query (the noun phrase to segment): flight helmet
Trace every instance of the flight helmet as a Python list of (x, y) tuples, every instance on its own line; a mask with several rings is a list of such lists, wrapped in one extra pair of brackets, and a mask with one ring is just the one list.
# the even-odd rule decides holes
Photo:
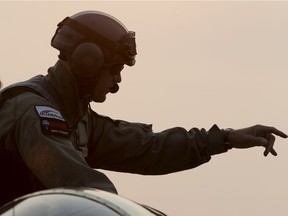
[[(116, 18), (108, 14), (97, 11), (83, 11), (65, 19), (58, 24), (58, 27), (51, 41), (51, 46), (60, 51), (59, 58), (65, 61), (70, 61), (72, 69), (80, 81), (80, 85), (86, 88), (82, 94), (91, 94), (104, 66), (114, 63), (115, 62), (125, 64), (132, 67), (135, 63), (136, 49), (135, 36), (135, 32), (126, 30), (128, 29)], [(83, 82), (85, 79), (85, 85)]]

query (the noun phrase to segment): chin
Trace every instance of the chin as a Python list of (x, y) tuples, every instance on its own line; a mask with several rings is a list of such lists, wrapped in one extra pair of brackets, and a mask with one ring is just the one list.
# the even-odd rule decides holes
[(101, 103), (105, 101), (106, 100), (106, 96), (102, 98), (93, 98), (92, 101), (97, 103)]

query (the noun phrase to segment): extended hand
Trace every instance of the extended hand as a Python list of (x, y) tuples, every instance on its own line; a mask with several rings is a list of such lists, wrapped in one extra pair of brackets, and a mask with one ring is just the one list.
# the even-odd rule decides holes
[(231, 147), (238, 148), (247, 148), (257, 146), (261, 146), (265, 147), (264, 156), (266, 156), (270, 153), (269, 152), (275, 156), (277, 156), (277, 152), (273, 148), (275, 140), (275, 136), (273, 135), (277, 135), (283, 138), (287, 138), (287, 135), (281, 131), (273, 127), (266, 126), (260, 125), (256, 125), (251, 127), (240, 129), (230, 131), (229, 135), (228, 136), (228, 140), (230, 143)]

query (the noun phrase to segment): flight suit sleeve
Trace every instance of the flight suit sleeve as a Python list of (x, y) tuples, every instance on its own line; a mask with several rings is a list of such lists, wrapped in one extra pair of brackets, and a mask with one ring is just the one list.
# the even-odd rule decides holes
[[(51, 130), (51, 134), (43, 132), (43, 127), (48, 127), (48, 124), (55, 123), (47, 114), (46, 122), (41, 121), (43, 116), (39, 116), (39, 104), (49, 108), (49, 105), (39, 99), (26, 109), (24, 113), (18, 118), (13, 134), (16, 140), (16, 145), (20, 156), (26, 164), (45, 187), (50, 188), (66, 186), (77, 187), (91, 187), (117, 193), (116, 189), (112, 183), (104, 174), (89, 167), (81, 153), (75, 149), (69, 137), (61, 136), (58, 131), (55, 131), (59, 125), (51, 126), (54, 131)], [(25, 99), (25, 96), (17, 96), (14, 100), (18, 102)], [(38, 105), (38, 111), (34, 108)], [(21, 107), (21, 101), (18, 105)], [(30, 97), (26, 98), (32, 100)], [(20, 97), (24, 97), (21, 100)]]
[(227, 151), (224, 145), (223, 139), (223, 135), (220, 129), (215, 125), (209, 130), (193, 128), (188, 131), (180, 127), (171, 128), (158, 133), (154, 133), (151, 125), (139, 123), (133, 123), (120, 120), (115, 121), (107, 117), (102, 117), (93, 112), (92, 140), (89, 147), (88, 161), (90, 165), (96, 168), (149, 175), (165, 174), (193, 168), (207, 162), (211, 159), (211, 155), (222, 153)]

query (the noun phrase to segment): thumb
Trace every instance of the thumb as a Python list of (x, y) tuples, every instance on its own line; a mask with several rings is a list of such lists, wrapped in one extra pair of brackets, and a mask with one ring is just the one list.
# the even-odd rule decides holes
[(249, 144), (250, 142), (251, 146), (267, 146), (268, 144), (268, 140), (262, 137), (257, 137), (251, 136), (250, 139)]
[(266, 146), (268, 144), (268, 140), (262, 137), (257, 137), (249, 135), (243, 134), (240, 135), (242, 136), (233, 136), (231, 133), (230, 141), (231, 145), (236, 148), (247, 148), (257, 146)]

